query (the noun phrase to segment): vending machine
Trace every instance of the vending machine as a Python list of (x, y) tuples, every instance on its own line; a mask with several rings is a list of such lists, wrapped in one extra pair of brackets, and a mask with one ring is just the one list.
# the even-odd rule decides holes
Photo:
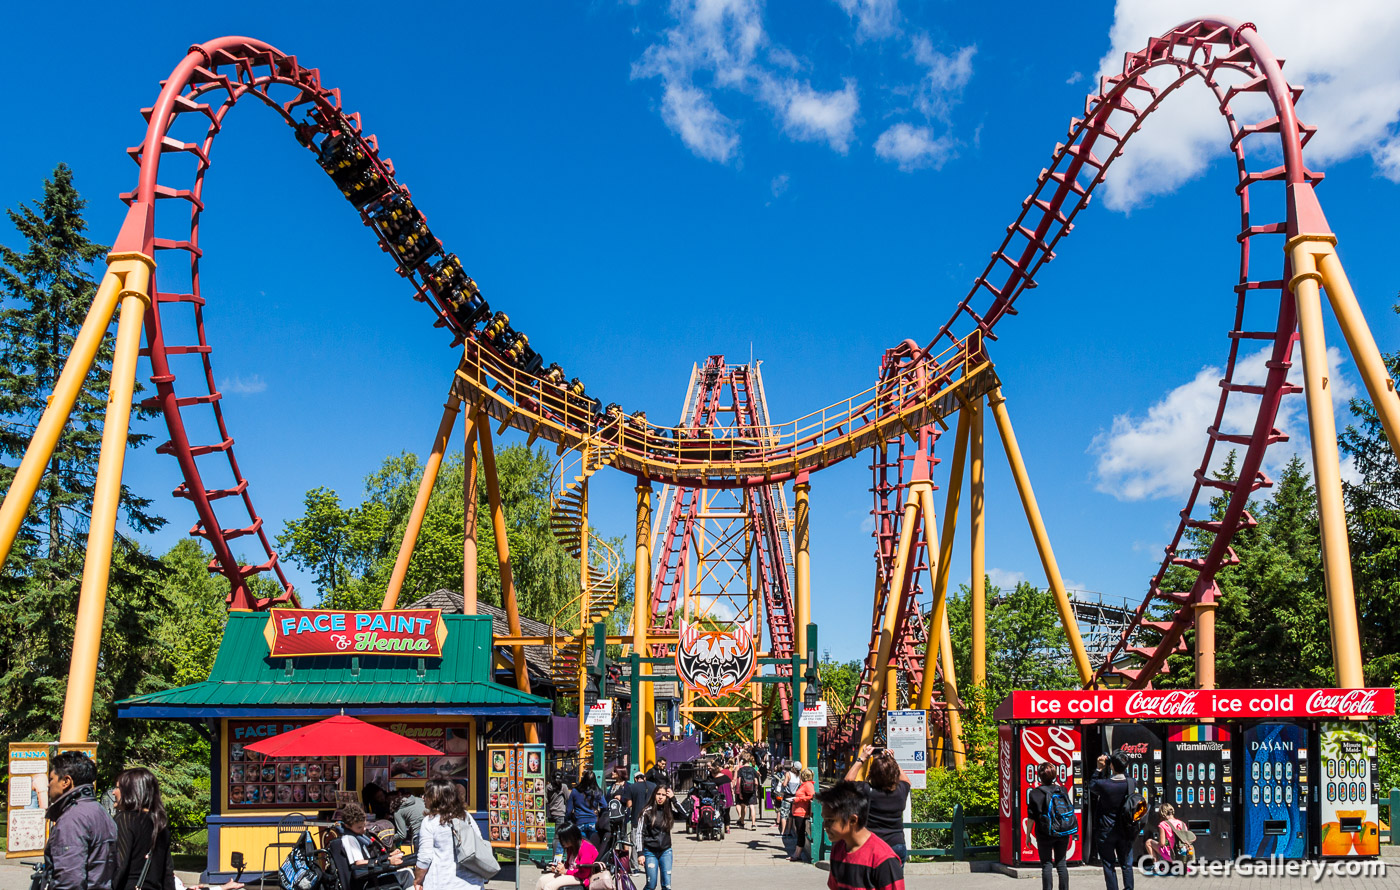
[(1240, 801), (1242, 832), (1239, 854), (1259, 859), (1302, 859), (1307, 851), (1308, 819), (1308, 750), (1309, 732), (1303, 726), (1280, 723), (1263, 723), (1247, 728), (1243, 734), (1243, 770)]
[[(1155, 813), (1163, 798), (1164, 762), (1164, 750), (1162, 729), (1159, 725), (1142, 723), (1107, 724), (1100, 727), (1098, 735), (1100, 744), (1097, 754), (1109, 755), (1118, 752), (1125, 761), (1126, 775), (1134, 780), (1136, 787), (1141, 790), (1149, 805), (1149, 817), (1140, 824), (1140, 831), (1133, 848), (1134, 862), (1146, 853), (1146, 842), (1157, 823)], [(1089, 825), (1093, 824), (1093, 812), (1089, 813)]]
[(1379, 855), (1379, 792), (1376, 736), (1372, 724), (1356, 722), (1322, 722), (1315, 736), (1315, 761), (1318, 765), (1313, 825), (1313, 852), (1325, 858), (1364, 857)]
[(1216, 724), (1172, 725), (1166, 733), (1164, 801), (1173, 804), (1176, 818), (1184, 822), (1196, 837), (1194, 847), (1197, 858), (1204, 860), (1228, 860), (1234, 858), (1232, 736), (1229, 728)]
[(1070, 840), (1066, 861), (1079, 863), (1083, 857), (1084, 818), (1082, 809), (1083, 765), (1082, 738), (1079, 728), (1059, 725), (1004, 725), (999, 728), (1000, 825), (1001, 861), (1007, 865), (1028, 865), (1040, 862), (1033, 825), (1028, 813), (1029, 792), (1039, 785), (1038, 766), (1047, 762), (1056, 765), (1060, 783), (1067, 789), (1080, 823), (1080, 832)]

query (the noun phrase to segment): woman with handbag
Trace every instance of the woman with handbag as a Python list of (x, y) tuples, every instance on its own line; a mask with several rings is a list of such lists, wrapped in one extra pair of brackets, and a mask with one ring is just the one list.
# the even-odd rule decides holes
[(157, 780), (149, 770), (140, 767), (124, 770), (118, 775), (115, 788), (117, 839), (116, 869), (112, 883), (112, 890), (175, 890), (173, 860), (171, 856), (168, 822)]
[(589, 888), (598, 858), (598, 849), (586, 839), (576, 824), (570, 822), (563, 825), (555, 836), (564, 850), (563, 861), (556, 857), (556, 862), (541, 875), (536, 884), (536, 890), (559, 890), (566, 887), (579, 886)]
[(473, 870), (459, 858), (459, 844), (456, 834), (461, 833), (463, 842), (470, 841), (477, 850), (490, 850), (474, 821), (466, 812), (459, 786), (446, 779), (430, 779), (424, 784), (424, 817), (420, 825), (417, 843), (417, 858), (414, 871), (414, 890), (481, 890), (485, 885), (487, 878)]

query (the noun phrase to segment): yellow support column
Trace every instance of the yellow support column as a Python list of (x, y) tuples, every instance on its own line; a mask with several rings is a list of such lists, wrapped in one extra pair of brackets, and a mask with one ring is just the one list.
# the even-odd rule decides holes
[[(507, 528), (499, 486), (489, 416), (483, 411), (478, 411), (475, 424), (481, 451), (481, 459), (485, 477), (499, 567), (502, 592), (502, 605), (507, 617), (508, 630), (512, 636), (520, 636), (522, 632), (510, 558)], [(518, 690), (529, 693), (531, 688), (523, 646), (512, 646), (512, 656), (515, 680)], [(538, 743), (538, 727), (533, 723), (526, 723), (526, 741), (532, 743)]]
[(473, 414), (469, 412), (464, 417), (465, 430), (463, 495), (464, 505), (463, 592), (463, 612), (469, 615), (477, 614), (478, 592), (478, 557), (477, 524), (478, 509), (476, 433)]
[[(961, 722), (958, 708), (959, 700), (948, 616), (945, 597), (935, 604), (935, 610), (930, 629), (930, 640), (925, 646), (942, 652), (942, 670), (945, 701), (947, 705), (955, 759), (955, 767), (961, 769), (965, 764), (965, 757), (961, 740)], [(932, 485), (919, 485), (919, 496), (924, 518), (925, 547), (929, 554), (935, 553), (933, 531), (936, 515)], [(925, 672), (926, 685), (930, 674)]]
[(92, 303), (52, 392), (50, 399), (35, 428), (29, 445), (0, 506), (0, 568), (5, 564), (31, 505), (35, 494), (114, 314), (125, 281), (130, 277), (134, 284), (142, 275), (147, 282), (154, 265), (150, 258), (138, 254), (115, 254), (108, 257), (109, 266), (99, 285)]
[(970, 525), (971, 547), (970, 603), (971, 611), (971, 682), (977, 687), (986, 687), (986, 593), (984, 415), (982, 397), (978, 395), (969, 406), (971, 464), (970, 471)]
[[(652, 557), (651, 552), (652, 486), (649, 480), (639, 479), (635, 488), (636, 500), (633, 627), (632, 650), (644, 658), (650, 655), (649, 633)], [(655, 729), (653, 688), (651, 682), (639, 682), (633, 691), (633, 719), (639, 721), (642, 750), (634, 753), (635, 765), (634, 771), (649, 769), (655, 762)], [(651, 665), (644, 663), (639, 666), (640, 674), (647, 676), (651, 675)]]
[[(1400, 398), (1380, 352), (1366, 322), (1333, 244), (1324, 241), (1326, 249), (1318, 252), (1318, 263), (1328, 297), (1339, 325), (1393, 450), (1400, 449)], [(1324, 245), (1314, 241), (1312, 248), (1317, 250)]]
[(1324, 568), (1334, 660), (1339, 688), (1360, 688), (1365, 686), (1362, 664), (1336, 436), (1320, 296), (1321, 275), (1316, 268), (1316, 258), (1310, 247), (1317, 243), (1302, 235), (1289, 241), (1293, 277), (1289, 284), (1295, 298), (1303, 359), (1304, 385), (1308, 414)]
[(895, 564), (886, 598), (881, 633), (878, 641), (876, 662), (871, 681), (870, 697), (861, 726), (860, 747), (873, 742), (884, 695), (893, 639), (897, 630), (900, 600), (913, 546), (914, 529), (919, 517), (920, 503), (919, 488), (929, 483), (915, 481), (907, 490), (898, 549), (895, 555)]
[(988, 403), (991, 408), (1039, 555), (1060, 616), (1077, 670), (1083, 683), (1091, 682), (1093, 674), (1075, 617), (1038, 506), (1014, 433), (1000, 388), (989, 395)]
[(383, 610), (395, 609), (411, 560), (442, 461), (461, 403), (454, 377), (454, 382), (451, 388), (422, 476), (381, 606)]
[[(810, 485), (805, 476), (801, 476), (794, 486), (795, 503), (794, 542), (795, 574), (795, 601), (794, 630), (796, 637), (796, 648), (804, 666), (807, 659), (807, 625), (811, 623), (810, 530)], [(792, 718), (793, 732), (797, 739), (798, 759), (806, 766), (811, 766), (811, 753), (807, 745), (807, 733), (796, 726), (803, 703), (800, 699), (792, 703)]]
[(1212, 594), (1208, 594), (1205, 599), (1194, 606), (1195, 646), (1195, 656), (1197, 680), (1197, 688), (1204, 690), (1216, 689), (1215, 672), (1215, 616), (1217, 605)]
[(149, 283), (154, 264), (147, 258), (139, 255), (139, 260), (130, 264), (119, 291), (119, 317), (90, 522), (60, 738), (61, 743), (87, 743), (96, 674), (98, 665), (116, 522), (120, 504), (123, 470), (144, 314), (150, 305)]
[[(938, 561), (934, 571), (933, 612), (936, 622), (940, 614), (946, 623), (946, 594), (949, 580), (952, 552), (955, 536), (971, 421), (969, 411), (960, 411), (954, 443), (954, 454), (950, 469), (943, 524), (941, 530)], [(934, 681), (941, 643), (933, 645), (935, 641), (931, 633), (930, 642), (926, 647), (921, 688), (918, 692), (917, 708), (926, 711), (931, 707)], [(926, 517), (926, 535), (928, 530)]]

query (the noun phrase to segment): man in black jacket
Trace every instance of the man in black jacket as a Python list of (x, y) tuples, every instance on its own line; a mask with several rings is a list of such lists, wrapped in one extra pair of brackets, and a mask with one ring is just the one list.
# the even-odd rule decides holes
[(115, 823), (97, 801), (94, 791), (96, 772), (93, 761), (79, 751), (66, 751), (57, 755), (51, 763), (48, 775), (49, 804), (45, 817), (54, 822), (45, 850), (45, 859), (52, 872), (52, 890), (110, 890), (116, 867), (115, 845), (117, 833)]
[(1103, 871), (1107, 890), (1120, 890), (1114, 867), (1120, 868), (1123, 875), (1123, 890), (1134, 890), (1134, 879), (1132, 859), (1132, 846), (1138, 830), (1137, 824), (1126, 818), (1123, 813), (1124, 802), (1133, 787), (1132, 780), (1125, 775), (1126, 761), (1117, 751), (1109, 757), (1109, 777), (1095, 779), (1089, 789), (1095, 821), (1097, 848)]
[(1053, 836), (1050, 829), (1050, 804), (1052, 795), (1056, 790), (1068, 797), (1068, 792), (1057, 783), (1058, 773), (1056, 766), (1048, 762), (1040, 764), (1038, 770), (1039, 786), (1030, 791), (1028, 803), (1028, 814), (1032, 820), (1037, 848), (1042, 869), (1042, 890), (1052, 890), (1053, 884), (1052, 870), (1058, 872), (1059, 890), (1069, 890), (1069, 877), (1067, 863), (1067, 851), (1072, 835)]

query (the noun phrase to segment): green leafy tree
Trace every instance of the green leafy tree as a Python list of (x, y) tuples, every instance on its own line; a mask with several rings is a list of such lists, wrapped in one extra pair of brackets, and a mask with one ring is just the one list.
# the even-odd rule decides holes
[[(423, 466), (416, 456), (406, 453), (389, 457), (365, 479), (364, 498), (357, 506), (345, 507), (336, 493), (321, 487), (307, 492), (302, 516), (287, 522), (276, 542), (287, 561), (312, 573), (324, 608), (373, 608), (382, 601), (422, 476)], [(579, 563), (555, 540), (548, 521), (551, 460), (544, 451), (513, 444), (495, 452), (514, 582), (522, 614), (540, 621), (572, 625), (578, 614), (567, 609), (579, 594)], [(464, 464), (459, 453), (446, 456), (431, 495), (400, 598), (404, 602), (441, 588), (460, 589), (462, 583), (464, 506), (463, 497)], [(478, 461), (476, 528), (478, 552), (478, 595), (483, 602), (501, 605), (501, 580), (484, 470)], [(632, 594), (632, 566), (622, 538), (607, 538), (621, 556), (620, 599), (627, 604)], [(619, 610), (609, 622), (614, 630), (624, 627), (631, 611)]]
[[(95, 294), (94, 265), (109, 248), (88, 239), (82, 212), (86, 204), (74, 185), (72, 171), (61, 163), (44, 183), (41, 200), (6, 213), (25, 244), (22, 249), (0, 246), (0, 458), (17, 462), (27, 448)], [(42, 481), (16, 547), (20, 553), (57, 562), (85, 538), (102, 434), (114, 339), (109, 333), (104, 339)], [(150, 501), (122, 487), (121, 508), (131, 528), (148, 533), (165, 522), (150, 509)], [(0, 485), (7, 487), (14, 474), (14, 465), (0, 466)], [(138, 447), (149, 437), (136, 431), (129, 435), (129, 445)], [(137, 404), (133, 409), (137, 419), (149, 414)]]

